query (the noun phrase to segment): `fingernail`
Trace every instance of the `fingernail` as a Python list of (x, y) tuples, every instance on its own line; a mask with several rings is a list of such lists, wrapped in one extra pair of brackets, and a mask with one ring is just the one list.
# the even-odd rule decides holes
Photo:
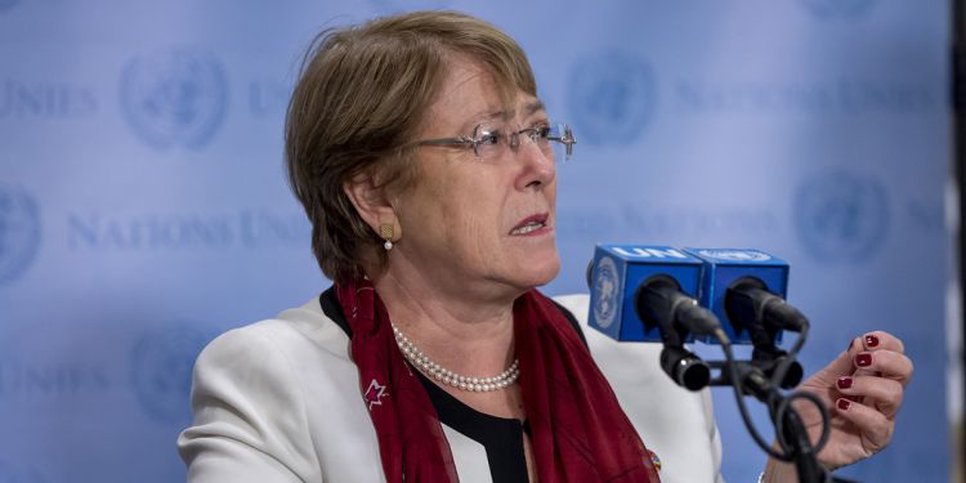
[(848, 389), (852, 387), (853, 383), (852, 377), (844, 376), (837, 379), (837, 387), (840, 389)]
[(877, 336), (872, 334), (869, 334), (865, 336), (865, 345), (870, 348), (873, 348), (878, 346), (880, 341), (878, 337)]
[(857, 366), (862, 367), (866, 367), (871, 365), (872, 361), (872, 355), (869, 353), (861, 353), (855, 356), (855, 362)]
[(838, 409), (844, 411), (848, 410), (851, 406), (852, 402), (846, 399), (842, 398), (838, 400), (837, 405)]

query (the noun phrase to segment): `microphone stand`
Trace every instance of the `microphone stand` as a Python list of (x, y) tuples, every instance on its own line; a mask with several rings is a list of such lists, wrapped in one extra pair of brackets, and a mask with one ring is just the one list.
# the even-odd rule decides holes
[(741, 386), (742, 393), (751, 395), (767, 405), (774, 422), (776, 413), (784, 406), (785, 410), (781, 422), (781, 428), (776, 428), (776, 435), (780, 430), (783, 441), (782, 445), (795, 464), (800, 483), (848, 483), (852, 481), (833, 476), (818, 462), (816, 453), (809, 439), (807, 431), (798, 414), (788, 403), (788, 398), (775, 387), (762, 369), (760, 361), (736, 361), (732, 363), (738, 375), (738, 381), (732, 381), (727, 370), (728, 361), (707, 361), (711, 368), (720, 370), (719, 375), (710, 381), (710, 386)]

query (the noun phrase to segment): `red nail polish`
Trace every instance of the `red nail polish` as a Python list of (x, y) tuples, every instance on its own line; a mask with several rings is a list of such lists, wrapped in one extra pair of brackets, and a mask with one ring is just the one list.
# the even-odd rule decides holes
[(872, 355), (869, 353), (861, 353), (855, 356), (855, 361), (856, 365), (860, 367), (866, 367), (871, 365), (872, 361)]
[(849, 400), (845, 399), (839, 399), (837, 403), (838, 410), (839, 409), (844, 411), (849, 409), (852, 403)]
[(852, 377), (844, 376), (837, 379), (837, 387), (840, 389), (848, 389), (852, 387), (853, 383)]
[(879, 338), (874, 335), (870, 334), (865, 336), (865, 343), (867, 347), (872, 348), (877, 347), (879, 344)]

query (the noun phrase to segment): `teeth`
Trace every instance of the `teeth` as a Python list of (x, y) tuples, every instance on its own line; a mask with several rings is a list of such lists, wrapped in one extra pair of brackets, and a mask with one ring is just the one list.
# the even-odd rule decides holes
[(515, 229), (510, 233), (513, 235), (518, 235), (527, 234), (536, 230), (543, 227), (545, 224), (537, 222), (532, 222), (519, 228)]

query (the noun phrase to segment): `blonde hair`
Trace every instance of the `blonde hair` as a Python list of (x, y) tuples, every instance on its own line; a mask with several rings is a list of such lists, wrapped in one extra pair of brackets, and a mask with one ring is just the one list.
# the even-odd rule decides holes
[[(412, 151), (401, 149), (414, 138), (445, 77), (448, 58), (460, 53), (489, 68), (505, 96), (517, 90), (536, 96), (533, 72), (522, 49), (514, 40), (487, 22), (452, 11), (423, 11), (375, 19), (359, 25), (324, 31), (317, 36), (307, 53), (288, 108), (285, 132), (285, 153), (290, 184), (312, 224), (312, 249), (325, 276), (336, 281), (361, 278), (366, 273), (361, 258), (364, 247), (383, 244), (376, 233), (363, 221), (342, 189), (346, 182), (363, 172), (383, 182), (384, 189), (406, 190), (418, 182), (417, 163), (411, 162)], [(387, 260), (384, 250), (378, 250), (377, 270), (382, 270)]]

